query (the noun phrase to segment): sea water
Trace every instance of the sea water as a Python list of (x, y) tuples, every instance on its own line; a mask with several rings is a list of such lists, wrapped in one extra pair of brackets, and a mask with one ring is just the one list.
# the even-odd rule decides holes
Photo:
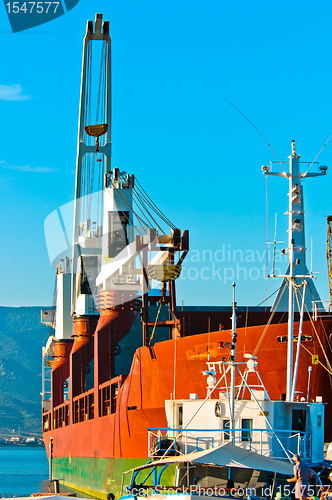
[(38, 446), (34, 447), (13, 445), (0, 445), (0, 497), (5, 497), (28, 496), (33, 493), (39, 493), (48, 491), (48, 478), (49, 474), (47, 457), (44, 447)]

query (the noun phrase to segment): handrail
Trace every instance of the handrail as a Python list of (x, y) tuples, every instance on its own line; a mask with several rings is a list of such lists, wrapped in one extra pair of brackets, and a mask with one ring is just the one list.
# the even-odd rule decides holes
[(109, 386), (114, 384), (118, 382), (120, 382), (120, 386), (122, 385), (126, 377), (126, 375), (121, 374), (99, 385), (99, 389), (102, 389)]
[[(155, 449), (157, 444), (162, 444), (162, 440), (166, 438), (173, 440), (176, 448), (180, 453), (186, 454), (190, 451), (196, 451), (212, 447), (231, 442), (230, 437), (233, 434), (237, 446), (245, 448), (265, 456), (270, 456), (281, 459), (290, 459), (287, 455), (296, 453), (302, 454), (304, 460), (311, 460), (312, 452), (312, 433), (309, 431), (295, 431), (292, 429), (278, 429), (254, 428), (248, 429), (236, 428), (232, 429), (228, 428), (224, 429), (217, 428), (211, 429), (200, 429), (168, 428), (148, 428), (148, 456), (154, 455), (159, 451)], [(158, 448), (166, 454), (170, 448), (166, 449)]]
[[(72, 402), (78, 401), (79, 400), (84, 397), (94, 393), (94, 388), (93, 388), (88, 391), (82, 393), (77, 396), (76, 396), (72, 398)], [(68, 404), (70, 401), (69, 399)]]
[[(158, 427), (154, 428), (148, 428), (148, 431), (158, 431), (191, 432), (225, 432), (227, 433), (231, 431), (240, 431), (238, 432), (247, 431), (257, 431), (272, 432), (270, 429), (262, 428), (252, 428), (248, 429), (236, 428), (232, 429), (228, 428), (226, 429), (216, 428), (212, 429), (192, 428), (187, 429), (181, 428), (176, 428), (166, 427), (164, 428)], [(306, 434), (310, 435), (312, 431), (296, 431), (293, 429), (273, 429), (273, 432), (288, 432), (295, 433), (294, 435), (298, 435), (298, 433), (302, 434)]]

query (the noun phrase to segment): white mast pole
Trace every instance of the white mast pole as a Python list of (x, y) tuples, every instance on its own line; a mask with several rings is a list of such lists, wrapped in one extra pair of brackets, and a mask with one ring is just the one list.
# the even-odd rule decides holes
[[(298, 278), (302, 282), (305, 278), (310, 285), (312, 295), (319, 300), (319, 296), (312, 281), (313, 275), (308, 272), (306, 264), (305, 246), (303, 192), (301, 183), (303, 178), (312, 177), (318, 177), (326, 174), (327, 170), (326, 166), (319, 166), (320, 172), (309, 172), (313, 162), (305, 172), (300, 172), (300, 156), (296, 154), (294, 139), (292, 142), (292, 153), (289, 159), (289, 172), (286, 172), (282, 166), (282, 172), (270, 172), (270, 166), (263, 165), (262, 169), (265, 175), (269, 175), (288, 178), (289, 182), (289, 209), (287, 213), (289, 217), (288, 240), (288, 247), (289, 265), (288, 274), (284, 275), (275, 275), (273, 271), (272, 277), (288, 280), (289, 293), (288, 294), (288, 329), (287, 362), (286, 399), (291, 402), (294, 396), (292, 396), (293, 374), (293, 338), (294, 316), (294, 283)], [(282, 292), (280, 288), (274, 303), (278, 305), (281, 298)]]
[(302, 334), (303, 322), (304, 315), (305, 297), (306, 289), (307, 285), (307, 281), (303, 281), (303, 291), (302, 300), (301, 313), (299, 329), (297, 348), (296, 357), (293, 380), (291, 396), (291, 401), (294, 401), (295, 392), (296, 388), (297, 378), (299, 362), (300, 349), (301, 343)]
[[(289, 289), (288, 312), (288, 333), (287, 356), (287, 370), (286, 393), (286, 401), (293, 401), (292, 393), (293, 373), (293, 340), (294, 318), (294, 279), (295, 275), (294, 270), (294, 247), (295, 241), (294, 236), (295, 219), (299, 218), (299, 214), (302, 210), (300, 197), (301, 193), (300, 187), (299, 166), (299, 157), (296, 153), (295, 146), (295, 141), (292, 141), (292, 155), (288, 158), (290, 159), (289, 166), (289, 221), (288, 234), (289, 268), (288, 285)], [(299, 244), (296, 251), (298, 251)]]
[[(232, 339), (230, 360), (231, 364), (231, 372), (230, 395), (230, 426), (233, 430), (235, 426), (235, 373), (236, 365), (235, 360), (237, 335), (236, 330), (236, 310), (235, 293), (235, 289), (236, 285), (234, 281), (232, 285), (233, 287), (233, 294), (232, 317)], [(234, 429), (231, 433), (232, 437), (232, 442), (234, 445), (235, 438), (235, 434)]]

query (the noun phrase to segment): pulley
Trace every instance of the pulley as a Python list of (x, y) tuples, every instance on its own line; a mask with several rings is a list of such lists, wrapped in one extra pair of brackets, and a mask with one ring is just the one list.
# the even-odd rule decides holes
[(105, 124), (100, 124), (94, 125), (84, 126), (85, 131), (87, 135), (95, 137), (96, 139), (95, 143), (96, 151), (97, 153), (99, 150), (99, 137), (103, 135), (107, 132), (108, 128), (108, 124), (107, 123)]
[(160, 282), (173, 281), (179, 277), (182, 269), (182, 265), (168, 264), (163, 264), (159, 265), (148, 265), (147, 268), (149, 278)]

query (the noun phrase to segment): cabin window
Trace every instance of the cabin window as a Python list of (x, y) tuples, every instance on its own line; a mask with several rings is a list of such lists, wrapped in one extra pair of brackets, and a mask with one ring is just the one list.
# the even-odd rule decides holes
[(183, 426), (183, 407), (184, 406), (180, 405), (178, 407), (178, 428), (182, 428)]
[(242, 419), (242, 441), (250, 441), (251, 437), (251, 430), (253, 426), (253, 420), (251, 419)]
[(108, 241), (108, 257), (113, 258), (129, 244), (127, 228), (129, 221), (129, 211), (113, 211), (108, 213), (109, 230)]
[(323, 415), (319, 414), (318, 413), (317, 422), (318, 427), (321, 427), (322, 420), (322, 416)]
[(306, 429), (306, 410), (304, 409), (295, 409), (293, 410), (292, 411), (292, 429), (293, 431), (297, 431), (304, 432)]
[(226, 429), (230, 429), (230, 420), (228, 419), (223, 419), (223, 427), (224, 431), (223, 433), (224, 441), (229, 441), (230, 439), (230, 434), (229, 432), (225, 432)]
[(85, 390), (88, 391), (94, 388), (94, 360), (92, 360), (85, 368), (85, 377), (86, 385)]
[(68, 401), (69, 399), (69, 390), (70, 378), (68, 377), (63, 384), (63, 390), (64, 390), (63, 394), (64, 394), (63, 398), (64, 402)]

